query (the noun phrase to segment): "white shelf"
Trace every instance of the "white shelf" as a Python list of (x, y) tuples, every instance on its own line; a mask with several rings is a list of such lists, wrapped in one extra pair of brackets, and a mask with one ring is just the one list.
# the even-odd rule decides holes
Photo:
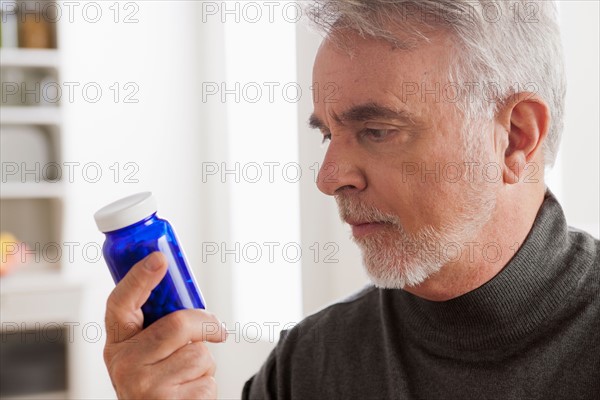
[(35, 264), (27, 264), (18, 266), (15, 270), (0, 278), (0, 291), (2, 296), (14, 293), (45, 291), (59, 291), (70, 288), (79, 287), (78, 283), (66, 279), (64, 275), (55, 267), (41, 263)]
[(0, 109), (0, 123), (5, 124), (46, 125), (59, 125), (61, 121), (61, 115), (58, 107), (50, 106), (46, 107), (36, 106), (26, 107), (28, 106), (7, 106)]
[(2, 48), (0, 51), (0, 66), (43, 68), (59, 68), (59, 55), (57, 49), (34, 49), (12, 48)]
[(83, 283), (68, 278), (56, 268), (47, 265), (43, 266), (39, 263), (34, 265), (23, 265), (16, 270), (0, 278), (0, 322), (17, 324), (23, 329), (39, 329), (40, 324), (51, 323), (59, 323), (69, 321), (78, 321), (80, 317), (79, 312), (83, 287)]
[(64, 184), (60, 182), (32, 182), (28, 183), (12, 182), (0, 183), (0, 199), (7, 199), (32, 198), (59, 198), (63, 196), (64, 192)]

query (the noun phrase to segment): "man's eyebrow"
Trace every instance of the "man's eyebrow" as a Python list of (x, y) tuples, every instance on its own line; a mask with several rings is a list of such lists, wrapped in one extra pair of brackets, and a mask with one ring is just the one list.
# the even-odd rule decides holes
[[(416, 126), (420, 125), (419, 120), (415, 115), (405, 110), (396, 110), (386, 106), (371, 102), (354, 106), (343, 112), (342, 112), (340, 116), (332, 115), (335, 121), (342, 124), (346, 122), (359, 122), (374, 119), (384, 119), (400, 121)], [(313, 113), (309, 119), (309, 126), (314, 129), (328, 130), (325, 123)]]
[(418, 119), (415, 115), (405, 110), (397, 110), (375, 103), (366, 103), (360, 105), (354, 106), (342, 113), (339, 118), (341, 122), (359, 122), (367, 120), (380, 118), (383, 119), (404, 121), (413, 125), (417, 123)]

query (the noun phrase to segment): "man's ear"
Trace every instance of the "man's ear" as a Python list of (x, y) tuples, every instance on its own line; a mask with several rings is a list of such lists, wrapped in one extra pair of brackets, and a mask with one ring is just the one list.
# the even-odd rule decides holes
[(523, 92), (512, 95), (496, 115), (496, 142), (504, 153), (501, 157), (504, 183), (511, 184), (517, 183), (522, 175), (527, 163), (536, 161), (543, 163), (542, 145), (548, 133), (551, 119), (549, 107), (541, 97), (533, 93), (527, 92)]

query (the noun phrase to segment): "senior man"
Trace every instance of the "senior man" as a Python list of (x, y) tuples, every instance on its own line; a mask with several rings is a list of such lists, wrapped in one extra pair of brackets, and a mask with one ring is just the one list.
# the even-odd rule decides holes
[[(561, 46), (552, 2), (432, 0), (341, 0), (318, 2), (312, 9), (313, 20), (327, 32), (314, 64), (314, 84), (334, 83), (336, 91), (335, 101), (315, 101), (310, 123), (329, 143), (317, 187), (326, 194), (335, 196), (342, 219), (352, 226), (353, 238), (362, 250), (364, 264), (374, 285), (313, 315), (283, 335), (261, 370), (246, 383), (242, 398), (260, 399), (475, 398), (598, 398), (600, 390), (600, 243), (588, 234), (568, 228), (560, 205), (544, 183), (544, 166), (553, 164), (560, 138), (565, 87)], [(215, 329), (217, 318), (200, 310), (185, 310), (169, 315), (142, 331), (140, 306), (164, 274), (167, 265), (159, 253), (136, 265), (110, 296), (107, 308), (107, 325), (123, 327), (109, 331), (104, 357), (119, 397), (215, 398), (214, 362), (202, 341), (223, 341), (224, 329)]]

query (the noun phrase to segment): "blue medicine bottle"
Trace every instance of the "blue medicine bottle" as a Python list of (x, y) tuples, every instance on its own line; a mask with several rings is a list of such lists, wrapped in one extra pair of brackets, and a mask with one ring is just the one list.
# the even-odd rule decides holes
[(163, 316), (177, 310), (195, 308), (205, 309), (204, 300), (172, 227), (169, 222), (158, 217), (156, 200), (150, 192), (143, 192), (126, 197), (104, 207), (94, 214), (96, 225), (107, 236), (103, 246), (103, 254), (114, 281), (118, 283), (126, 274), (132, 266), (154, 251), (161, 251), (168, 261), (168, 270), (165, 277), (151, 293), (150, 297), (142, 307), (145, 328)]

